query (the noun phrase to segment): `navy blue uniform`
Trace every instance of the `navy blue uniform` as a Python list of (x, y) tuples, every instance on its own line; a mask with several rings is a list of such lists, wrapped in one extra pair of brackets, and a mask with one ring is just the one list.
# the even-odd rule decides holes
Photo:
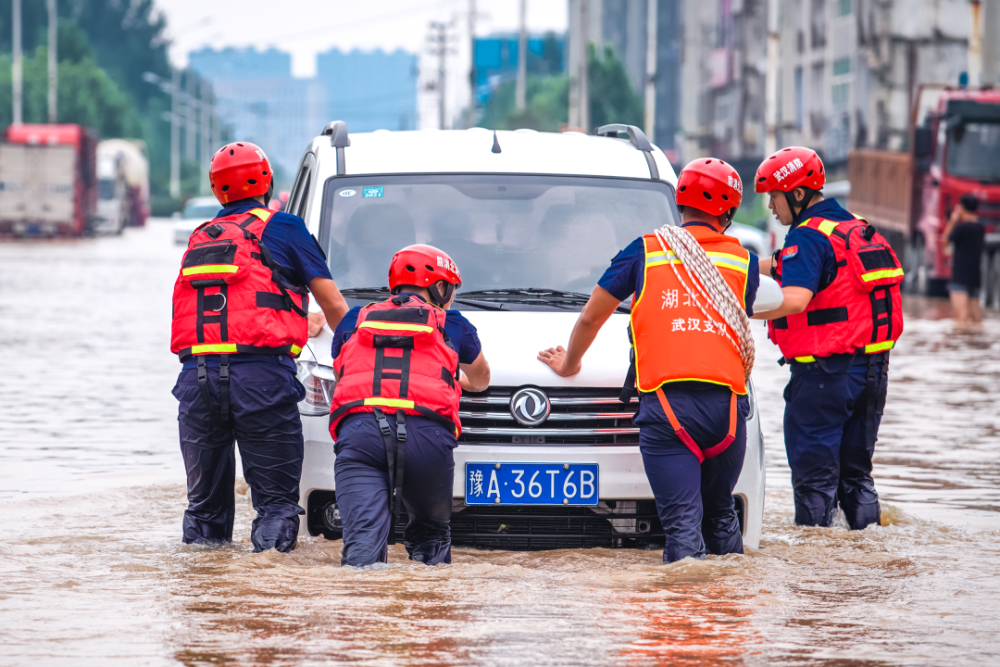
[[(655, 497), (658, 513), (666, 535), (663, 561), (669, 563), (688, 557), (703, 559), (709, 554), (743, 553), (742, 538), (732, 493), (741, 472), (746, 448), (746, 419), (749, 413), (748, 396), (737, 397), (738, 416), (735, 440), (723, 453), (701, 463), (680, 439), (671, 426), (655, 393), (640, 393), (639, 410), (634, 423), (640, 427), (640, 448), (646, 473)], [(732, 391), (728, 388), (701, 382), (677, 382), (664, 385), (663, 390), (679, 422), (698, 444), (717, 443), (728, 435)], [(645, 254), (643, 239), (639, 237), (616, 256), (598, 284), (619, 300), (625, 301), (635, 294), (641, 294), (644, 278)], [(747, 311), (751, 315), (759, 280), (758, 258), (751, 253), (745, 299)]]
[[(796, 524), (810, 526), (830, 526), (839, 503), (852, 530), (880, 521), (880, 506), (871, 473), (874, 448), (886, 398), (888, 365), (888, 352), (876, 355), (835, 355), (810, 363), (791, 362), (791, 380), (785, 390), (784, 432), (786, 452), (792, 475)], [(817, 293), (831, 284), (838, 272), (834, 252), (826, 237), (816, 229), (795, 226), (786, 237), (784, 248), (798, 247), (797, 252), (782, 259), (782, 286), (800, 286)], [(796, 226), (812, 216), (840, 222), (855, 219), (833, 199), (827, 199), (804, 210), (795, 221)]]
[[(287, 356), (242, 354), (230, 356), (230, 421), (219, 420), (219, 356), (207, 357), (210, 407), (199, 389), (196, 359), (188, 359), (184, 365), (172, 394), (179, 400), (180, 445), (186, 468), (189, 504), (183, 519), (183, 542), (188, 543), (213, 543), (231, 541), (233, 528), (235, 467), (234, 439), (239, 445), (245, 476), (256, 512), (251, 535), (255, 552), (272, 548), (289, 552), (295, 545), (302, 508), (298, 504), (303, 448), (302, 428), (297, 405), (306, 395), (297, 379), (294, 362)], [(301, 287), (316, 277), (331, 278), (320, 250), (300, 218), (286, 213), (273, 213), (261, 239), (290, 281)], [(228, 204), (216, 217), (240, 214), (261, 206), (255, 200), (244, 200)]]
[[(392, 523), (390, 504), (391, 493), (388, 457), (385, 442), (374, 414), (364, 412), (347, 415), (341, 422), (335, 448), (335, 472), (336, 498), (343, 525), (342, 565), (361, 566), (387, 561), (387, 542)], [(437, 422), (420, 416), (407, 415), (402, 497), (408, 516), (404, 537), (404, 545), (411, 559), (430, 565), (451, 562), (450, 520), (452, 508), (454, 469), (453, 449), (458, 445), (454, 434)], [(460, 312), (449, 310), (446, 317), (445, 331), (463, 364), (472, 364), (481, 354), (481, 345), (475, 328)], [(332, 354), (335, 359), (355, 328), (361, 307), (354, 307), (342, 320), (335, 331)], [(388, 423), (395, 441), (397, 424), (390, 416)]]

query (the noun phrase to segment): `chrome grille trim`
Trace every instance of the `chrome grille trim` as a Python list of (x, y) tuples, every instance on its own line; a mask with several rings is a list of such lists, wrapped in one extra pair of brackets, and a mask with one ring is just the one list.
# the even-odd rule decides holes
[[(631, 412), (623, 413), (612, 413), (552, 413), (547, 419), (547, 421), (577, 421), (600, 420), (623, 419), (632, 419), (635, 413)], [(460, 411), (458, 416), (462, 419), (477, 419), (508, 420), (513, 421), (514, 417), (508, 412), (472, 412)]]
[[(579, 405), (624, 405), (618, 398), (596, 397), (591, 398), (585, 397), (550, 397), (550, 403), (554, 406)], [(508, 405), (510, 401), (510, 396), (469, 397), (463, 396), (461, 399), (462, 403), (484, 405)], [(632, 397), (630, 403), (638, 406), (638, 397)]]
[(571, 436), (575, 435), (584, 436), (613, 435), (635, 435), (639, 434), (639, 428), (574, 429), (521, 428), (468, 427), (463, 427), (462, 435), (519, 436)]
[(540, 387), (548, 395), (551, 411), (545, 423), (534, 427), (520, 426), (510, 412), (510, 399), (521, 387), (493, 387), (482, 394), (462, 396), (459, 414), (463, 430), (458, 442), (465, 444), (527, 445), (542, 446), (595, 446), (638, 445), (639, 428), (632, 423), (639, 406), (638, 397), (633, 397), (627, 405), (618, 399), (621, 389), (614, 387)]

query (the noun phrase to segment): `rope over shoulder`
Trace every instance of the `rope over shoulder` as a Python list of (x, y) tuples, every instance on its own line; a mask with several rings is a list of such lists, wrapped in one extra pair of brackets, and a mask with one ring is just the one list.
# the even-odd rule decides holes
[[(749, 381), (755, 358), (755, 345), (750, 328), (749, 318), (717, 267), (691, 233), (680, 227), (665, 225), (654, 233), (665, 255), (674, 254), (684, 267), (691, 278), (690, 285), (683, 278), (674, 263), (669, 263), (680, 283), (704, 315), (716, 325), (718, 316), (729, 326), (720, 328), (739, 354), (743, 363), (746, 381)], [(716, 315), (711, 315), (702, 304), (702, 300)]]

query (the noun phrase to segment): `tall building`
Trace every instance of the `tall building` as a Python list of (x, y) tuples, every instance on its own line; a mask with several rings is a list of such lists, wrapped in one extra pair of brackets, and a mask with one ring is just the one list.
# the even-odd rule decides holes
[(263, 148), (274, 165), (281, 184), (288, 185), (296, 170), (305, 147), (322, 129), (328, 120), (326, 94), (321, 83), (314, 79), (298, 79), (291, 76), (291, 55), (271, 48), (262, 52), (251, 49), (228, 48), (218, 51), (206, 48), (189, 54), (189, 67), (211, 83), (217, 100), (217, 113), (222, 122), (230, 128), (233, 137), (256, 143)]
[[(477, 92), (477, 102), (482, 105), (488, 101), (492, 93), (502, 81), (516, 78), (519, 64), (519, 36), (515, 33), (505, 33), (481, 37), (475, 39), (475, 64)], [(526, 64), (527, 75), (554, 76), (565, 72), (565, 36), (547, 33), (541, 34), (529, 35), (527, 41), (528, 60)]]
[(348, 52), (332, 49), (317, 56), (317, 80), (326, 92), (326, 115), (329, 119), (344, 120), (352, 132), (366, 132), (378, 129), (397, 130), (412, 130), (417, 128), (417, 88), (418, 64), (416, 55), (400, 50), (385, 52), (381, 50), (366, 52), (354, 50)]

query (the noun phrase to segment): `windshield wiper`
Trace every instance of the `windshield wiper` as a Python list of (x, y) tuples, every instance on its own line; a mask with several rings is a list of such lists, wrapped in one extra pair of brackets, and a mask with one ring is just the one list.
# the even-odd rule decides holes
[[(531, 304), (535, 303), (583, 305), (588, 301), (590, 296), (584, 293), (563, 291), (543, 288), (504, 288), (500, 289), (463, 292), (458, 297), (474, 297), (478, 300)], [(621, 304), (616, 310), (620, 312), (629, 313), (631, 309)]]
[(388, 287), (362, 287), (360, 288), (348, 288), (339, 290), (345, 298), (378, 298), (390, 296), (390, 291)]

